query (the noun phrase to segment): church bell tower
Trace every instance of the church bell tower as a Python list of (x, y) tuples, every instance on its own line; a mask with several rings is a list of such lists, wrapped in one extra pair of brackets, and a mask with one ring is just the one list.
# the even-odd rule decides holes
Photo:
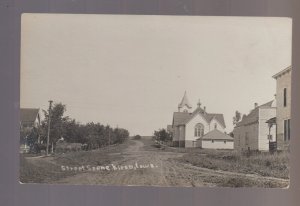
[(184, 94), (184, 95), (181, 101), (178, 106), (178, 112), (185, 112), (190, 113), (192, 108), (191, 104), (189, 103), (189, 99), (188, 101), (186, 90)]

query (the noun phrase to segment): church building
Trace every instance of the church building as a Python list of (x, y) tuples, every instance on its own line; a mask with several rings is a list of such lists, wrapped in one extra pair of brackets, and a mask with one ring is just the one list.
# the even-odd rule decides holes
[(220, 139), (220, 136), (222, 136), (222, 141), (225, 145), (227, 138), (229, 142), (233, 142), (233, 138), (225, 134), (225, 127), (226, 127), (224, 119), (223, 114), (213, 113), (209, 113), (206, 111), (206, 107), (201, 107), (200, 100), (197, 105), (197, 106), (194, 110), (187, 97), (186, 91), (181, 101), (178, 106), (178, 111), (173, 113), (173, 118), (172, 125), (168, 125), (167, 129), (172, 135), (173, 146), (178, 147), (199, 147), (199, 141), (208, 133), (212, 131), (217, 130), (218, 134), (216, 138), (212, 137), (211, 142), (212, 144)]

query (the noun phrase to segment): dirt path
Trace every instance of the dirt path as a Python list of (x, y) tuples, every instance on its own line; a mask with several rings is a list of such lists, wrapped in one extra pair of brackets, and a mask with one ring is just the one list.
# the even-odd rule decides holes
[[(216, 186), (217, 184), (216, 178), (232, 178), (239, 177), (253, 179), (256, 181), (275, 181), (284, 184), (286, 184), (288, 180), (280, 179), (279, 178), (265, 177), (253, 174), (246, 174), (222, 171), (217, 171), (205, 168), (198, 167), (176, 161), (175, 158), (182, 156), (183, 153), (170, 152), (160, 151), (162, 150), (146, 151), (144, 148), (144, 144), (142, 141), (134, 140), (129, 140), (134, 142), (130, 146), (122, 151), (120, 151), (123, 158), (117, 161), (111, 163), (116, 166), (141, 165), (148, 165), (149, 168), (144, 168), (104, 171), (99, 171), (81, 172), (76, 175), (61, 179), (54, 183), (83, 184), (121, 185), (173, 186)], [(151, 163), (153, 167), (149, 166)]]

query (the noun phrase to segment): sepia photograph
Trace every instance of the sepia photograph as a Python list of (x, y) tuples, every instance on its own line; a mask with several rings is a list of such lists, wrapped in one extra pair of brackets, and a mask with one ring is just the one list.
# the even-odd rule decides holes
[(223, 187), (290, 188), (290, 146), (292, 61), (292, 19), (281, 17), (166, 16), (152, 15), (49, 14), (24, 13), (21, 20), (20, 108), (20, 168), (19, 183), (24, 184), (55, 184), (176, 187)]

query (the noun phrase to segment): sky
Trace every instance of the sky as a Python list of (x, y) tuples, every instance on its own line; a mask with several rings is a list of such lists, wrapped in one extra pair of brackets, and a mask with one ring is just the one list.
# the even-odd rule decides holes
[(288, 18), (254, 17), (221, 17), (177, 16), (111, 15), (69, 14), (23, 14), (21, 34), (21, 70), (20, 107), (47, 109), (50, 99), (57, 103), (61, 102), (67, 106), (66, 114), (81, 123), (94, 122), (128, 129), (131, 135), (152, 135), (154, 131), (163, 128), (172, 123), (173, 115), (186, 90), (188, 98), (195, 109), (199, 100), (209, 113), (224, 113), (227, 133), (233, 130), (232, 119), (236, 110), (246, 115), (254, 107), (254, 103), (263, 104), (273, 99), (276, 92), (276, 82), (271, 76), (291, 65), (291, 39), (292, 21)]

